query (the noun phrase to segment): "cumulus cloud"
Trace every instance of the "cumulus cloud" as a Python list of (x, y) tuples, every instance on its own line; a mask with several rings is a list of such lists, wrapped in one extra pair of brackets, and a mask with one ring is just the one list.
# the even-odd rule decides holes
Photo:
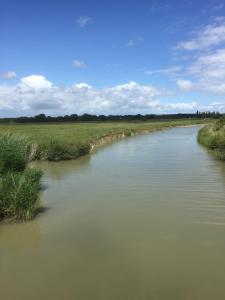
[(80, 69), (84, 69), (87, 68), (86, 62), (85, 64), (83, 61), (78, 60), (74, 60), (73, 62), (73, 66), (76, 68)]
[(18, 76), (17, 75), (15, 71), (6, 71), (8, 72), (4, 72), (0, 74), (0, 78), (9, 80), (14, 79)]
[(62, 87), (56, 86), (43, 76), (39, 75), (32, 75), (27, 77), (23, 77), (17, 85), (13, 86), (6, 86), (0, 85), (0, 109), (14, 112), (18, 115), (29, 114), (43, 113), (55, 115), (56, 114), (88, 113), (99, 114), (116, 114), (155, 113), (187, 111), (194, 111), (196, 107), (195, 103), (185, 103), (181, 102), (165, 103), (162, 100), (163, 97), (169, 97), (170, 93), (164, 89), (158, 88), (151, 85), (142, 85), (133, 81), (112, 87), (98, 89), (91, 86), (86, 83), (77, 83), (68, 87)]
[(78, 25), (82, 28), (86, 27), (89, 23), (90, 23), (91, 19), (89, 16), (85, 15), (81, 16), (77, 19), (77, 21)]
[(18, 83), (18, 88), (19, 88), (21, 92), (27, 92), (31, 90), (38, 90), (50, 88), (53, 84), (44, 77), (45, 76), (39, 75), (32, 75), (30, 76), (21, 78), (21, 80), (19, 84)]

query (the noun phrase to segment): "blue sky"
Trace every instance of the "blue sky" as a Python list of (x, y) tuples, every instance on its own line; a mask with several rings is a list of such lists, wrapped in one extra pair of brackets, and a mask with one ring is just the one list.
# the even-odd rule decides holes
[(0, 116), (31, 115), (44, 112), (51, 115), (71, 113), (140, 113), (159, 113), (190, 112), (198, 110), (216, 110), (225, 112), (225, 3), (219, 0), (197, 1), (160, 0), (118, 1), (54, 0), (24, 1), (0, 0)]

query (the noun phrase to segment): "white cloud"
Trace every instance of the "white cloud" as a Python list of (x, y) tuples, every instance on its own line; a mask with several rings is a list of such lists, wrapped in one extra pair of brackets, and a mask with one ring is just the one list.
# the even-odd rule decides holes
[(200, 106), (199, 109), (202, 111), (216, 111), (225, 112), (225, 102), (212, 102), (207, 105)]
[(218, 45), (225, 42), (225, 23), (223, 22), (214, 22), (214, 23), (204, 27), (199, 30), (199, 31), (195, 32), (195, 37), (189, 40), (180, 42), (175, 49), (178, 50), (185, 50), (189, 51), (198, 50), (205, 50)]
[(193, 75), (197, 75), (206, 78), (213, 79), (220, 79), (224, 80), (225, 78), (225, 47), (224, 49), (220, 49), (212, 52), (211, 53), (203, 54), (199, 55), (195, 61), (191, 64), (187, 70), (189, 74)]
[(185, 103), (181, 102), (173, 103), (164, 103), (161, 98), (170, 96), (170, 93), (164, 89), (157, 88), (151, 85), (142, 85), (133, 81), (123, 84), (101, 89), (97, 89), (85, 83), (77, 83), (69, 87), (63, 87), (55, 86), (43, 76), (39, 75), (32, 75), (27, 77), (22, 78), (20, 82), (14, 86), (0, 86), (0, 110), (10, 110), (13, 114), (21, 115), (43, 113), (55, 115), (56, 114), (88, 113), (101, 114), (156, 113), (186, 111), (194, 111), (196, 107), (194, 103)]
[(213, 23), (201, 29), (200, 31), (196, 32), (196, 36), (192, 39), (188, 41), (179, 43), (177, 49), (191, 51), (191, 54), (186, 61), (186, 66), (183, 71), (183, 76), (190, 78), (184, 79), (178, 79), (176, 82), (178, 89), (185, 92), (194, 91), (200, 91), (209, 94), (218, 94), (225, 95), (225, 45), (224, 47), (225, 39), (225, 24), (224, 17), (213, 18)]
[(179, 89), (180, 90), (184, 92), (188, 92), (192, 90), (193, 88), (193, 84), (190, 80), (186, 80), (180, 79), (176, 81), (177, 86)]
[(90, 23), (91, 19), (89, 16), (85, 15), (81, 16), (77, 19), (77, 22), (81, 28), (84, 28), (85, 27)]
[(27, 92), (31, 90), (39, 90), (48, 88), (52, 87), (53, 84), (44, 77), (45, 76), (39, 75), (30, 75), (32, 76), (24, 77), (23, 77), (18, 85), (18, 89), (19, 88), (21, 92)]
[(0, 78), (7, 79), (7, 80), (14, 79), (18, 76), (17, 75), (15, 71), (8, 71), (0, 74)]
[(151, 70), (145, 71), (145, 74), (148, 75), (162, 75), (175, 76), (182, 70), (182, 66), (173, 66), (173, 67), (161, 69), (155, 70)]
[(74, 88), (81, 89), (90, 89), (93, 87), (85, 83), (77, 83), (79, 84), (74, 84)]
[(84, 69), (87, 68), (86, 62), (85, 64), (83, 61), (78, 60), (74, 60), (73, 62), (73, 66), (76, 68), (80, 69)]
[(171, 110), (171, 109), (175, 111), (196, 111), (198, 106), (197, 103), (197, 102), (186, 103), (180, 102), (182, 103), (171, 103), (167, 105), (165, 105), (165, 108), (167, 108), (167, 110)]
[(176, 82), (178, 87), (181, 91), (185, 91), (198, 90), (207, 93), (221, 94), (225, 94), (225, 48), (205, 53), (201, 54), (186, 68), (186, 74), (194, 78), (191, 80), (184, 80), (180, 79)]

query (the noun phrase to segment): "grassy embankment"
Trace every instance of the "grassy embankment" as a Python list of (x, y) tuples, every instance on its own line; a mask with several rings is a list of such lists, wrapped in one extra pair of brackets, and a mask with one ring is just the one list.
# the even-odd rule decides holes
[(162, 129), (171, 127), (196, 124), (206, 122), (203, 120), (174, 120), (176, 121), (134, 122), (116, 122), (92, 123), (42, 124), (10, 125), (0, 125), (0, 136), (2, 132), (12, 132), (27, 137), (32, 144), (32, 160), (48, 160), (53, 161), (71, 159), (87, 154), (91, 151), (91, 147), (97, 144), (101, 139), (120, 136), (122, 135), (129, 136), (136, 133), (157, 131)]
[(205, 146), (209, 149), (213, 151), (211, 152), (217, 157), (222, 160), (225, 160), (225, 117), (224, 117), (211, 124), (209, 124), (204, 127), (199, 131), (198, 138), (199, 143)]
[(37, 208), (37, 204), (38, 194), (41, 187), (40, 181), (42, 174), (40, 170), (27, 167), (31, 152), (31, 145), (28, 140), (15, 134), (4, 133), (0, 135), (0, 221), (6, 218), (12, 218), (24, 220), (30, 219), (35, 215)]

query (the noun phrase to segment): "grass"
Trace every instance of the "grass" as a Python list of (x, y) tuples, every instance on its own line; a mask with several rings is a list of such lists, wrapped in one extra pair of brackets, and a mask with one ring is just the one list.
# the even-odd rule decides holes
[(4, 175), (0, 177), (0, 219), (11, 218), (15, 218), (19, 220), (29, 220), (33, 218), (37, 211), (38, 207), (37, 201), (39, 192), (41, 188), (40, 179), (42, 175), (42, 171), (35, 169), (26, 169), (23, 173), (13, 172), (9, 172)]
[(13, 218), (23, 220), (29, 220), (34, 216), (37, 210), (37, 202), (38, 196), (41, 186), (40, 181), (42, 174), (41, 170), (27, 167), (31, 156), (32, 146), (28, 141), (28, 139), (13, 133), (4, 133), (0, 135), (0, 220), (7, 218)]
[(225, 117), (224, 117), (214, 123), (208, 125), (204, 127), (199, 131), (198, 138), (199, 143), (210, 149), (215, 156), (222, 160), (225, 160)]
[(15, 133), (20, 136), (22, 135), (27, 137), (32, 144), (31, 155), (32, 159), (37, 160), (45, 160), (56, 161), (76, 158), (89, 153), (91, 149), (91, 145), (95, 144), (99, 140), (107, 136), (115, 136), (121, 134), (128, 136), (138, 132), (149, 131), (149, 132), (175, 126), (188, 125), (196, 124), (205, 122), (205, 120), (176, 120), (175, 121), (131, 122), (108, 122), (84, 123), (36, 124), (0, 125), (0, 136), (2, 132), (10, 132)]
[(11, 133), (7, 133), (0, 136), (0, 174), (4, 174), (6, 172), (11, 171), (15, 171), (19, 172), (24, 170), (28, 162), (29, 158), (30, 146), (27, 139), (21, 136), (18, 136)]

